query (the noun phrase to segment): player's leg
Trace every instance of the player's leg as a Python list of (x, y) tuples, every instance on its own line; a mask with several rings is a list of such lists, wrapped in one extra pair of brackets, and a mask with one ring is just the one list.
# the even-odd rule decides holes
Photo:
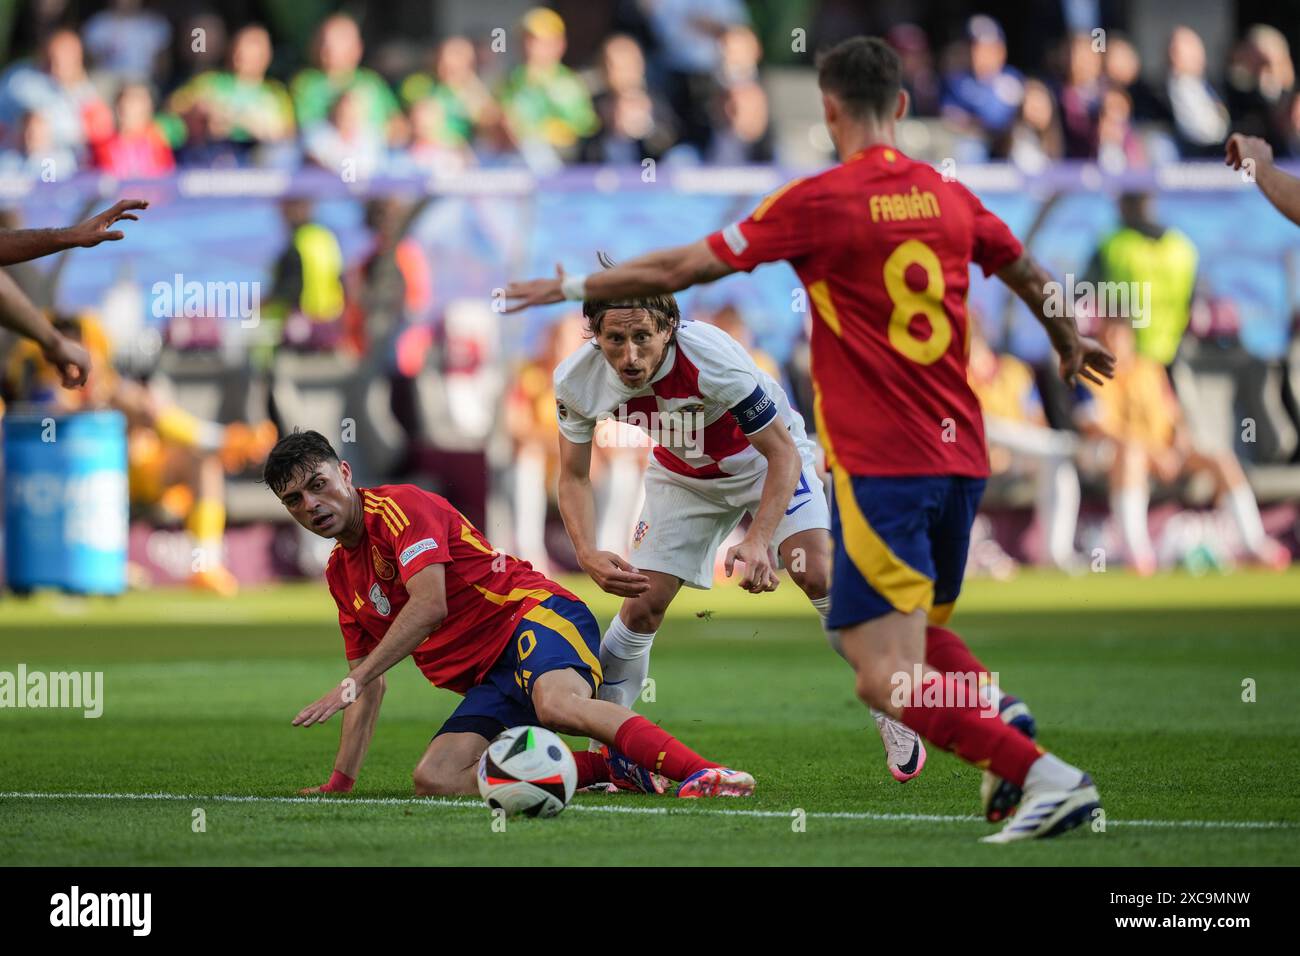
[(648, 592), (624, 602), (619, 614), (610, 623), (601, 646), (600, 658), (605, 677), (599, 696), (629, 708), (634, 707), (649, 672), (649, 653), (656, 633), (671, 602), (682, 585), (706, 589), (712, 587), (713, 561), (720, 543), (738, 522), (743, 512), (718, 499), (707, 483), (682, 480), (653, 463), (646, 469), (644, 505), (634, 533), (630, 563), (652, 580)]
[(442, 732), (432, 740), (413, 772), (414, 789), (417, 796), (443, 796), (477, 794), (478, 790), (476, 776), (478, 762), (491, 739), (475, 732)]
[(620, 611), (611, 621), (600, 644), (600, 662), (606, 678), (600, 689), (600, 697), (628, 708), (633, 706), (641, 693), (649, 673), (649, 657), (651, 646), (668, 608), (681, 586), (681, 579), (673, 575), (647, 569), (638, 569), (651, 581), (648, 590), (636, 597), (625, 599)]
[(899, 719), (933, 743), (978, 766), (983, 766), (1025, 790), (1026, 800), (1020, 815), (995, 837), (999, 841), (1054, 835), (1080, 823), (1100, 803), (1090, 779), (1081, 771), (1040, 750), (1033, 742), (988, 712), (979, 694), (965, 683), (942, 674), (925, 663), (926, 615), (934, 600), (934, 566), (929, 533), (935, 520), (949, 505), (952, 478), (855, 479), (838, 470), (835, 474), (835, 539), (831, 625), (839, 628), (845, 653), (855, 670), (857, 694), (863, 702)]
[[(820, 619), (829, 644), (840, 656), (845, 657), (837, 630), (827, 626), (830, 603), (830, 570), (833, 548), (829, 530), (813, 527), (793, 534), (781, 541), (778, 552), (781, 563), (789, 572), (793, 580), (809, 598)], [(888, 767), (892, 776), (901, 783), (917, 777), (925, 765), (926, 753), (920, 737), (912, 730), (879, 710), (872, 708), (871, 712), (884, 747)]]
[(1268, 536), (1264, 528), (1256, 497), (1236, 456), (1230, 451), (1208, 453), (1192, 450), (1187, 457), (1187, 468), (1207, 471), (1213, 476), (1220, 510), (1225, 511), (1237, 529), (1243, 550), (1249, 558), (1275, 570), (1283, 570), (1290, 565), (1290, 554), (1284, 546)]
[(754, 784), (751, 775), (724, 767), (699, 755), (666, 731), (623, 706), (595, 697), (602, 675), (596, 652), (599, 645), (599, 625), (585, 604), (556, 596), (529, 610), (517, 628), (519, 652), (516, 673), (540, 724), (562, 733), (585, 735), (604, 743), (611, 781), (649, 792), (663, 792), (653, 777), (654, 773), (682, 783), (678, 796), (736, 796), (752, 794)]
[(1137, 573), (1144, 576), (1152, 574), (1157, 570), (1157, 561), (1148, 526), (1148, 512), (1150, 492), (1150, 460), (1145, 448), (1136, 441), (1122, 441), (1117, 444), (1114, 461), (1109, 476), (1111, 514), (1119, 527), (1128, 561)]
[[(976, 687), (990, 713), (997, 713), (1003, 721), (1030, 739), (1036, 738), (1036, 722), (1027, 705), (1017, 697), (1002, 691), (998, 676), (989, 670), (956, 633), (946, 627), (960, 593), (970, 544), (970, 531), (976, 516), (984, 485), (983, 480), (964, 478), (951, 479), (952, 490), (937, 513), (929, 532), (934, 570), (934, 602), (928, 617), (925, 642), (925, 660), (932, 669), (969, 687)], [(981, 783), (981, 797), (986, 819), (997, 822), (1012, 814), (1023, 796), (1017, 785), (986, 770)]]
[(481, 683), (469, 689), (461, 702), (436, 733), (414, 771), (413, 780), (416, 794), (421, 796), (478, 794), (476, 775), (477, 763), (490, 741), (507, 728), (534, 723), (533, 714), (525, 699), (515, 692), (515, 671), (517, 663), (512, 642)]

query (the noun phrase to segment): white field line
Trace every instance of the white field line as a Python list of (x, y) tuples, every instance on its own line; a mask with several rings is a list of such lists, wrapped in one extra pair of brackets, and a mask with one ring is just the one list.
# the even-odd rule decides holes
[[(332, 806), (421, 806), (484, 810), (483, 801), (464, 798), (382, 797), (332, 797), (182, 794), (168, 793), (101, 793), (0, 791), (0, 799), (38, 800), (177, 801), (204, 803), (328, 804)], [(791, 819), (793, 811), (687, 806), (658, 807), (571, 803), (568, 809), (575, 812), (667, 816), (722, 816)], [(1107, 819), (1107, 826), (1178, 829), (1274, 830), (1300, 828), (1300, 821), (1122, 820)], [(980, 816), (854, 811), (806, 811), (807, 818), (855, 820), (881, 822), (968, 823), (983, 821)]]

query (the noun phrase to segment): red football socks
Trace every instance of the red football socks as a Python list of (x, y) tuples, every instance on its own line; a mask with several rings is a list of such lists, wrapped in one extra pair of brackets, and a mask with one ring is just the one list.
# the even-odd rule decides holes
[(597, 783), (609, 782), (609, 771), (607, 762), (602, 754), (588, 751), (574, 751), (573, 755), (577, 768), (577, 780), (576, 789), (581, 789)]
[(682, 781), (699, 770), (721, 766), (702, 757), (676, 739), (670, 734), (639, 715), (634, 715), (621, 725), (616, 733), (614, 747), (641, 766), (675, 781)]
[[(991, 714), (977, 701), (970, 701), (967, 687), (951, 678), (931, 673), (919, 698), (902, 710), (902, 722), (929, 741), (979, 767), (990, 769), (993, 773), (1022, 787), (1029, 768), (1043, 753), (1032, 741), (1003, 722), (995, 712)], [(935, 681), (943, 682), (941, 688), (933, 687)]]
[(987, 669), (958, 635), (946, 628), (930, 625), (926, 630), (924, 659), (934, 670), (948, 674), (987, 673)]

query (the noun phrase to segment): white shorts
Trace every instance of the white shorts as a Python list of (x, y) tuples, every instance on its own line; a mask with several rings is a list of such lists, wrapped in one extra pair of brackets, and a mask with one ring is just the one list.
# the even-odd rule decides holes
[[(758, 507), (767, 470), (766, 458), (760, 456), (741, 473), (720, 478), (702, 479), (679, 475), (661, 466), (652, 458), (645, 475), (645, 503), (634, 533), (629, 563), (641, 570), (651, 570), (676, 576), (689, 586), (702, 589), (712, 588), (716, 553), (747, 511), (752, 515)], [(775, 552), (788, 537), (806, 530), (830, 528), (830, 514), (824, 487), (813, 463), (811, 444), (801, 450), (803, 469), (798, 485), (771, 542)]]

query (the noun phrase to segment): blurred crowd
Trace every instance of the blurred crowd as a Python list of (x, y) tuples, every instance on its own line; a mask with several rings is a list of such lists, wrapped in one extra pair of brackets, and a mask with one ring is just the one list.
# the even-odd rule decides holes
[(964, 41), (950, 45), (936, 57), (924, 32), (907, 23), (892, 29), (887, 38), (900, 51), (915, 116), (938, 118), (958, 132), (962, 158), (972, 161), (1002, 159), (1034, 172), (1060, 160), (1095, 160), (1108, 170), (1144, 167), (1177, 159), (1217, 158), (1230, 131), (1237, 131), (1268, 139), (1278, 157), (1300, 155), (1300, 95), (1296, 89), (1294, 64), (1286, 37), (1274, 27), (1255, 24), (1232, 46), (1223, 86), (1216, 86), (1202, 37), (1187, 25), (1172, 29), (1158, 80), (1152, 81), (1132, 40), (1119, 31), (1099, 29), (1069, 33), (1053, 47), (1043, 74), (1029, 77), (1008, 62), (1004, 29), (993, 18), (978, 14), (967, 21)]
[[(178, 167), (318, 166), (355, 180), (378, 174), (453, 173), (470, 167), (522, 164), (543, 172), (567, 164), (639, 164), (645, 160), (732, 165), (782, 159), (763, 68), (765, 43), (741, 0), (619, 5), (638, 14), (573, 63), (565, 18), (549, 7), (532, 8), (506, 32), (445, 36), (428, 48), (426, 63), (412, 71), (394, 65), (395, 57), (369, 53), (360, 24), (345, 12), (329, 16), (315, 28), (304, 67), (275, 75), (285, 58), (265, 26), (228, 24), (213, 13), (176, 21), (137, 0), (118, 0), (76, 25), (50, 25), (35, 50), (0, 74), (0, 171), (55, 180), (89, 168), (124, 177), (157, 177)], [(960, 161), (1006, 159), (1032, 171), (1062, 159), (1095, 159), (1108, 169), (1140, 167), (1182, 157), (1213, 156), (1231, 129), (1265, 137), (1280, 158), (1300, 152), (1300, 103), (1288, 40), (1273, 26), (1254, 25), (1235, 42), (1223, 70), (1208, 62), (1203, 38), (1186, 25), (1172, 30), (1161, 70), (1145, 69), (1134, 44), (1119, 31), (1065, 32), (1034, 76), (1010, 63), (1003, 27), (991, 17), (977, 14), (966, 20), (959, 39), (942, 45), (913, 22), (894, 25), (886, 37), (900, 52), (914, 117), (938, 125)]]
[(54, 180), (88, 167), (125, 177), (158, 177), (179, 167), (320, 166), (354, 181), (381, 174), (452, 173), (474, 166), (525, 164), (542, 171), (568, 163), (632, 163), (669, 156), (680, 162), (733, 164), (771, 161), (773, 154), (767, 97), (757, 78), (761, 46), (740, 0), (710, 3), (707, 18), (678, 3), (647, 19), (643, 28), (658, 37), (661, 54), (651, 62), (639, 41), (622, 32), (604, 39), (593, 62), (576, 71), (566, 64), (567, 28), (561, 15), (545, 6), (529, 10), (507, 35), (447, 36), (431, 47), (425, 67), (401, 76), (370, 67), (359, 22), (342, 12), (321, 21), (310, 44), (310, 64), (282, 80), (270, 73), (277, 51), (265, 26), (244, 24), (226, 38), (227, 26), (212, 15), (203, 17), (201, 50), (173, 43), (174, 26), (164, 15), (133, 0), (118, 0), (80, 25), (52, 28), (32, 57), (10, 66), (0, 77), (0, 169)]

